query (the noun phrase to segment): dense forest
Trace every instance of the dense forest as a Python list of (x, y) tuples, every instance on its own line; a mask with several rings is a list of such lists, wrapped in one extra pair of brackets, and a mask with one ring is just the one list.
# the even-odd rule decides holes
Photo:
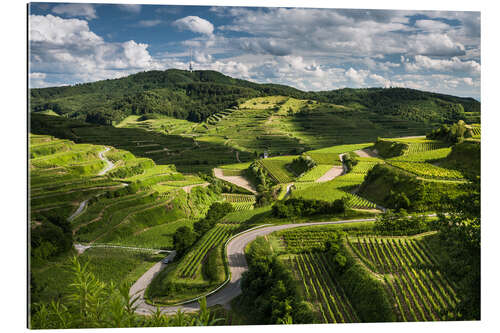
[(30, 107), (32, 112), (42, 112), (50, 110), (60, 115), (105, 125), (120, 121), (129, 115), (140, 115), (157, 113), (198, 122), (206, 120), (209, 116), (223, 110), (237, 106), (239, 100), (253, 97), (279, 95), (328, 103), (345, 105), (359, 109), (370, 110), (380, 114), (400, 116), (410, 120), (428, 122), (452, 123), (480, 112), (480, 103), (472, 98), (464, 98), (403, 88), (342, 89), (329, 91), (305, 92), (288, 86), (273, 84), (260, 84), (233, 78), (214, 71), (196, 71), (192, 72), (174, 69), (163, 71), (154, 71), (142, 72), (118, 79), (100, 81), (69, 86), (30, 89)]

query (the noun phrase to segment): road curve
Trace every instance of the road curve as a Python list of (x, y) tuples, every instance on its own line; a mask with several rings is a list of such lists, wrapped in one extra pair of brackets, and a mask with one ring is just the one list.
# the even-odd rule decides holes
[[(249, 269), (248, 267), (244, 252), (246, 246), (259, 236), (263, 236), (273, 232), (285, 229), (307, 226), (335, 224), (344, 224), (360, 222), (368, 222), (375, 221), (374, 217), (367, 219), (363, 219), (345, 220), (329, 222), (317, 222), (277, 225), (254, 229), (237, 236), (230, 241), (227, 245), (226, 251), (229, 267), (231, 274), (231, 279), (225, 286), (215, 293), (207, 297), (207, 305), (212, 306), (218, 304), (225, 306), (233, 299), (241, 293), (241, 282), (242, 274)], [(140, 297), (136, 305), (138, 305), (136, 312), (140, 314), (149, 314), (157, 308), (148, 304), (144, 301), (144, 291), (153, 279), (165, 266), (160, 261), (144, 274), (131, 288), (129, 294), (134, 297)], [(200, 308), (196, 300), (194, 302), (176, 306), (165, 306), (160, 308), (163, 313), (174, 313), (179, 309), (185, 312), (191, 312), (196, 311)]]

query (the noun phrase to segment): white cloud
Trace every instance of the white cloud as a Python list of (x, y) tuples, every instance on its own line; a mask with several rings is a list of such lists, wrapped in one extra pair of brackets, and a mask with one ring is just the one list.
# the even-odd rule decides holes
[(124, 11), (131, 13), (136, 14), (140, 13), (141, 9), (141, 5), (137, 4), (122, 4), (117, 7)]
[(72, 17), (83, 17), (89, 20), (96, 19), (97, 15), (94, 7), (90, 4), (78, 4), (59, 4), (52, 8), (52, 12), (56, 14), (65, 15)]
[(406, 62), (405, 67), (408, 71), (413, 72), (423, 70), (431, 70), (435, 71), (452, 73), (456, 72), (460, 72), (467, 73), (473, 75), (480, 75), (481, 65), (474, 60), (464, 61), (460, 60), (457, 56), (450, 59), (435, 59), (425, 56), (421, 55), (417, 55), (414, 62)]
[(386, 88), (391, 86), (391, 81), (377, 74), (370, 74), (369, 77), (371, 79), (377, 83), (377, 84)]
[(162, 23), (162, 21), (160, 20), (140, 20), (137, 24), (138, 26), (145, 27), (151, 27), (156, 26)]
[(408, 48), (407, 53), (420, 55), (437, 56), (459, 56), (465, 54), (465, 46), (458, 42), (451, 39), (452, 38), (446, 34), (434, 33), (428, 34), (417, 34), (408, 37)]
[(193, 32), (208, 35), (212, 35), (214, 30), (214, 26), (208, 21), (204, 19), (197, 16), (189, 16), (182, 18), (175, 21), (172, 24), (181, 30), (189, 30)]
[(365, 81), (365, 79), (368, 75), (369, 71), (359, 70), (355, 70), (355, 69), (351, 67), (345, 72), (345, 76), (353, 82), (359, 85), (364, 85)]
[(451, 26), (447, 24), (440, 21), (432, 20), (418, 20), (415, 22), (415, 26), (424, 31), (429, 32), (440, 32), (448, 30), (452, 27)]
[(43, 79), (47, 76), (46, 75), (45, 73), (35, 72), (31, 72), (33, 73), (29, 73), (30, 80), (31, 79)]
[(47, 73), (46, 79), (52, 77), (50, 73), (62, 73), (72, 81), (90, 81), (118, 77), (142, 70), (160, 68), (158, 62), (153, 59), (147, 49), (149, 45), (131, 40), (120, 43), (107, 43), (99, 36), (90, 30), (87, 22), (79, 19), (65, 19), (49, 15), (44, 16), (34, 15), (29, 16), (30, 65), (33, 72)]
[(207, 63), (213, 60), (211, 55), (204, 52), (196, 51), (195, 51), (193, 55), (194, 62), (195, 61), (201, 63)]

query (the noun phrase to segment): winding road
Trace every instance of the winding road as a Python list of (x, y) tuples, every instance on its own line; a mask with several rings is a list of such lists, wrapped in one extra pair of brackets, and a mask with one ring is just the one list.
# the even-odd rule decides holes
[[(238, 235), (229, 241), (226, 250), (231, 278), (227, 283), (217, 291), (207, 296), (207, 305), (212, 306), (218, 304), (228, 307), (231, 300), (238, 296), (241, 292), (241, 282), (242, 274), (249, 269), (248, 267), (244, 252), (246, 246), (258, 237), (266, 235), (278, 230), (307, 226), (337, 224), (344, 224), (360, 222), (370, 222), (376, 220), (372, 218), (364, 219), (345, 220), (329, 222), (316, 222), (292, 224), (276, 225), (254, 229)], [(139, 298), (136, 304), (137, 306), (136, 312), (140, 314), (149, 314), (157, 308), (150, 305), (145, 302), (144, 295), (144, 291), (154, 278), (166, 265), (159, 262), (141, 276), (131, 288), (129, 292), (130, 296)], [(199, 310), (199, 306), (196, 299), (191, 302), (175, 306), (165, 306), (160, 308), (163, 313), (174, 313), (180, 310), (186, 312), (193, 312)]]
[(104, 161), (107, 164), (105, 168), (98, 173), (99, 177), (100, 176), (104, 175), (114, 167), (114, 163), (107, 159), (104, 155), (104, 153), (105, 153), (111, 149), (108, 147), (106, 147), (104, 151), (100, 152), (99, 153), (98, 155), (100, 159)]

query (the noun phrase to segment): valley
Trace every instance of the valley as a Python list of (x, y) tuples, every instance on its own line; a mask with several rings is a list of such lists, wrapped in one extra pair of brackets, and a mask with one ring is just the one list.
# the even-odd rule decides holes
[[(29, 143), (30, 259), (33, 324), (41, 328), (49, 315), (57, 323), (50, 302), (64, 303), (75, 289), (75, 276), (101, 282), (121, 303), (126, 302), (131, 322), (140, 327), (166, 313), (171, 319), (185, 311), (185, 316), (197, 316), (207, 305), (211, 318), (220, 318), (219, 325), (298, 323), (323, 323), (435, 321), (474, 318), (474, 294), (465, 282), (467, 273), (456, 267), (474, 267), (478, 243), (463, 243), (463, 230), (476, 235), (478, 220), (481, 130), (478, 121), (478, 101), (399, 88), (304, 92), (285, 86), (261, 85), (209, 71), (169, 71), (139, 73), (126, 78), (75, 86), (32, 90)], [(173, 250), (176, 254), (172, 262), (160, 263)], [(104, 104), (98, 96), (106, 91), (111, 96)], [(99, 114), (83, 106), (90, 101)], [(456, 249), (457, 241), (467, 245)], [(75, 310), (68, 305), (68, 317)], [(377, 98), (388, 103), (385, 109)]]

